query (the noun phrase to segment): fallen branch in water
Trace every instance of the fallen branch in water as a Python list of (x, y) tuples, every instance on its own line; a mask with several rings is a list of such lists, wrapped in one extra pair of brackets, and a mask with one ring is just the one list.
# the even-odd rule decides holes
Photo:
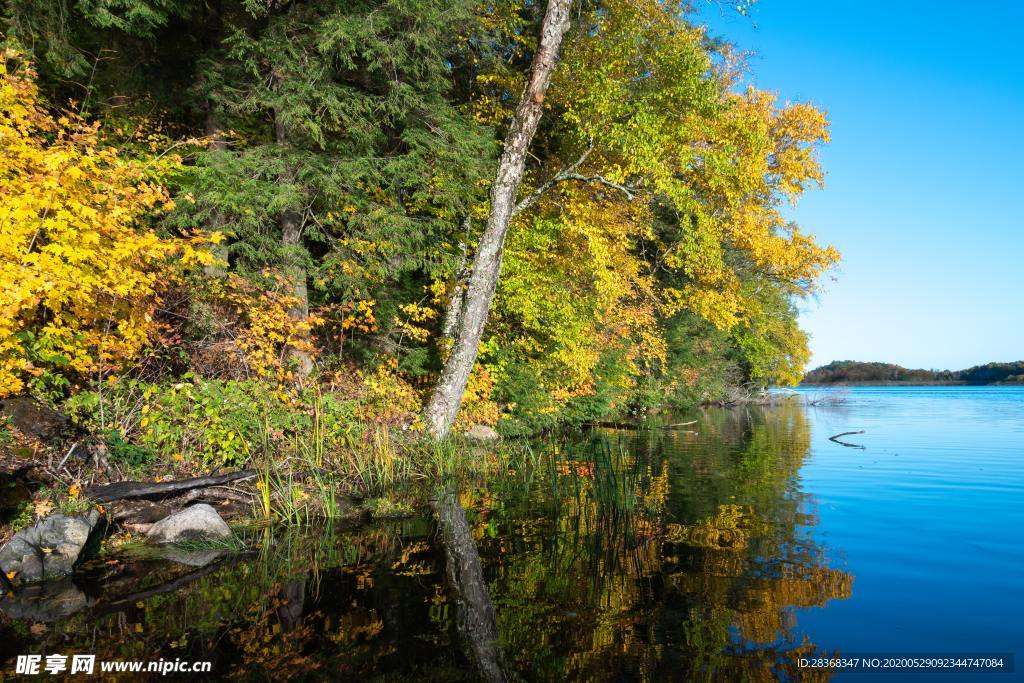
[(836, 406), (849, 402), (849, 391), (846, 386), (822, 392), (816, 392), (805, 397), (805, 405), (815, 407)]
[(696, 424), (699, 420), (691, 420), (691, 421), (679, 423), (664, 425), (660, 428), (667, 430), (691, 425)]
[(101, 503), (124, 499), (173, 494), (188, 491), (199, 488), (205, 488), (257, 477), (257, 471), (249, 469), (222, 475), (186, 479), (164, 482), (119, 482), (102, 486), (87, 488), (84, 492), (85, 497), (95, 502)]
[(594, 421), (596, 422), (587, 423), (585, 426), (617, 429), (632, 430), (640, 430), (640, 425), (636, 423), (619, 422), (609, 421)]
[(864, 434), (866, 430), (861, 430), (857, 431), (849, 431), (840, 433), (829, 437), (829, 440), (846, 447), (850, 447), (864, 450), (866, 447), (862, 445), (849, 443), (840, 440), (840, 437), (851, 435)]

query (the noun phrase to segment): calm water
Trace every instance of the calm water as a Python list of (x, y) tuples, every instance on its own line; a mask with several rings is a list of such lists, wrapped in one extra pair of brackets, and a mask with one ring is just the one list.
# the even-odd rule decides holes
[[(414, 518), (356, 529), (251, 538), (253, 553), (223, 557), (201, 568), (165, 562), (135, 561), (93, 567), (75, 581), (46, 587), (47, 595), (0, 601), (0, 659), (9, 675), (17, 653), (94, 652), (101, 659), (211, 659), (216, 676), (245, 679), (456, 680), (519, 678), (526, 680), (828, 680), (833, 673), (799, 668), (801, 657), (925, 653), (1024, 653), (1024, 388), (855, 388), (841, 407), (706, 410), (677, 420), (698, 419), (690, 429), (594, 430), (536, 444), (536, 464), (489, 488), (476, 484), (437, 493), (434, 504)], [(1019, 680), (1020, 672), (995, 674), (941, 674), (941, 680)], [(845, 672), (836, 679), (878, 679), (886, 676)], [(862, 430), (839, 444), (828, 439), (835, 433)]]

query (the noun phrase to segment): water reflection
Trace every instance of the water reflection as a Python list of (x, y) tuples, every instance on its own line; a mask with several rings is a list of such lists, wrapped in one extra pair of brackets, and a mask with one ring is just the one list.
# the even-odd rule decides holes
[(432, 498), (432, 514), (348, 532), (326, 530), (253, 539), (256, 554), (225, 556), (199, 568), (165, 560), (105, 564), (46, 595), (21, 594), (0, 604), (0, 660), (6, 670), (19, 653), (94, 652), (102, 659), (206, 659), (220, 676), (241, 679), (308, 679), (523, 680), (760, 680), (828, 678), (828, 673), (799, 671), (795, 660), (828, 649), (805, 638), (794, 611), (851, 596), (852, 576), (829, 565), (826, 551), (813, 538), (812, 502), (800, 490), (799, 472), (811, 440), (804, 410), (791, 406), (767, 411), (709, 411), (700, 417), (700, 434), (658, 429), (636, 432), (602, 430), (539, 444), (537, 466), (490, 487), (468, 485)]
[(454, 491), (446, 490), (440, 492), (432, 502), (438, 521), (441, 541), (444, 547), (446, 556), (446, 570), (451, 590), (456, 600), (456, 621), (459, 633), (467, 643), (484, 681), (506, 681), (503, 656), (499, 643), (495, 612), (482, 571), (480, 558), (463, 509)]
[[(676, 678), (686, 680), (775, 680), (780, 677), (803, 678), (795, 660), (820, 650), (800, 634), (793, 616), (795, 607), (823, 606), (827, 601), (851, 596), (852, 576), (828, 567), (824, 552), (808, 533), (814, 521), (799, 487), (798, 472), (811, 442), (804, 411), (794, 406), (773, 411), (710, 411), (702, 417), (700, 435), (682, 434), (669, 430), (596, 435), (581, 451), (593, 453), (593, 473), (582, 477), (575, 462), (581, 458), (579, 444), (551, 444), (571, 466), (556, 471), (548, 507), (534, 527), (515, 535), (516, 546), (502, 548), (509, 558), (498, 567), (492, 587), (506, 652), (519, 654), (512, 666), (532, 679)], [(506, 547), (510, 540), (501, 535), (492, 542)]]

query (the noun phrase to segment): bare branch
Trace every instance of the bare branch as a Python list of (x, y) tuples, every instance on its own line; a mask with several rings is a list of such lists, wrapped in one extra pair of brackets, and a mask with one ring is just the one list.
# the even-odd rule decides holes
[(574, 174), (581, 164), (582, 165), (593, 151), (593, 144), (591, 143), (578, 159), (568, 166), (560, 171), (547, 181), (541, 185), (514, 206), (512, 213), (512, 217), (533, 205), (552, 187), (558, 183), (568, 179), (567, 174)]
[(625, 194), (629, 201), (633, 201), (637, 192), (639, 192), (639, 188), (626, 186), (609, 180), (598, 174), (588, 176), (575, 173), (568, 173), (564, 175), (564, 180), (577, 180), (583, 182), (594, 183), (598, 183), (617, 190)]

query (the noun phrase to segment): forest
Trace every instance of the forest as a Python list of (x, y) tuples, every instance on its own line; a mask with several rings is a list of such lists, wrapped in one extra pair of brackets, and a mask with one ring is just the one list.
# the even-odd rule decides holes
[(14, 0), (3, 5), (0, 78), (0, 397), (25, 397), (65, 412), (121, 476), (162, 469), (193, 472), (268, 464), (286, 453), (349, 473), (363, 487), (396, 477), (391, 441), (424, 442), (434, 461), (447, 434), (526, 435), (564, 425), (689, 407), (719, 399), (733, 387), (796, 384), (810, 355), (796, 316), (799, 301), (815, 292), (840, 255), (787, 219), (787, 209), (825, 178), (816, 152), (829, 138), (827, 114), (808, 103), (788, 103), (753, 85), (743, 53), (699, 24), (691, 8), (657, 0), (338, 0), (258, 2), (254, 0)]
[(965, 6), (956, 17), (911, 6), (728, 0), (0, 0), (0, 682), (39, 675), (258, 681), (826, 681), (889, 665), (908, 671), (1010, 672), (1024, 635), (1020, 566), (1024, 553), (1024, 388), (1024, 372), (1024, 360), (946, 371), (846, 360), (863, 348), (885, 348), (896, 361), (947, 348), (979, 361), (1006, 357), (1020, 331), (1012, 177), (1021, 164), (1012, 108), (978, 104), (1024, 100), (1018, 16)]
[(809, 385), (852, 384), (965, 385), (1005, 385), (1024, 384), (1024, 361), (1005, 363), (989, 363), (958, 371), (940, 370), (908, 369), (893, 364), (873, 362), (836, 361), (809, 371), (802, 380), (802, 384)]

